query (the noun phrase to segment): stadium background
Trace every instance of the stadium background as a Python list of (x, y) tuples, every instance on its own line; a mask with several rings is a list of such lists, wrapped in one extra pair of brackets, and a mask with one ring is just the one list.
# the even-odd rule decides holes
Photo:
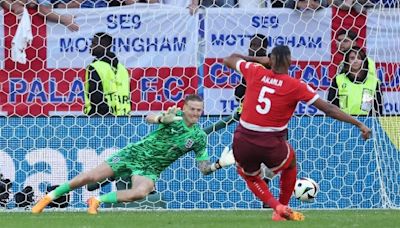
[[(87, 118), (79, 115), (82, 109), (82, 95), (84, 68), (91, 60), (84, 45), (82, 51), (61, 48), (60, 38), (51, 35), (64, 30), (58, 37), (91, 37), (95, 31), (89, 34), (83, 32), (72, 34), (59, 25), (45, 22), (31, 10), (34, 39), (31, 47), (27, 50), (28, 64), (17, 64), (10, 59), (9, 52), (12, 38), (17, 28), (16, 17), (9, 12), (0, 17), (4, 22), (0, 34), (4, 43), (0, 51), (4, 56), (0, 72), (2, 110), (0, 145), (0, 162), (2, 173), (14, 182), (13, 191), (19, 191), (26, 185), (33, 185), (36, 195), (40, 195), (48, 184), (58, 184), (95, 165), (117, 149), (146, 135), (152, 127), (145, 124), (142, 116), (126, 118)], [(311, 37), (322, 37), (322, 42), (312, 48), (293, 46), (294, 52), (303, 55), (295, 58), (296, 68), (292, 71), (294, 77), (302, 78), (324, 95), (329, 84), (329, 78), (333, 77), (340, 60), (335, 50), (334, 34), (340, 27), (357, 29), (361, 38), (360, 45), (367, 47), (369, 56), (375, 59), (385, 94), (385, 118), (362, 118), (374, 131), (374, 138), (365, 143), (359, 138), (359, 132), (348, 125), (339, 123), (322, 116), (304, 116), (316, 112), (300, 104), (296, 111), (297, 116), (290, 124), (290, 141), (298, 152), (299, 176), (308, 176), (320, 182), (321, 190), (316, 203), (301, 205), (296, 201), (290, 202), (296, 207), (331, 208), (365, 208), (396, 207), (400, 206), (399, 187), (400, 177), (396, 171), (399, 167), (399, 122), (400, 106), (399, 86), (400, 82), (399, 53), (388, 51), (399, 44), (383, 39), (391, 37), (399, 25), (389, 21), (396, 20), (396, 10), (367, 14), (372, 18), (325, 8), (317, 14), (323, 19), (329, 17), (330, 21), (315, 19), (318, 24), (328, 25), (329, 34), (312, 28), (307, 30)], [(221, 16), (230, 11), (210, 10), (208, 14), (192, 17), (185, 11), (168, 10), (161, 12), (167, 15), (175, 15), (160, 24), (187, 19), (189, 25), (174, 24), (174, 28), (186, 28), (187, 46), (181, 55), (189, 54), (187, 59), (182, 62), (170, 62), (176, 53), (169, 51), (168, 56), (161, 58), (163, 51), (155, 51), (148, 57), (141, 56), (130, 60), (130, 55), (139, 54), (126, 52), (122, 60), (131, 68), (133, 95), (133, 115), (140, 115), (152, 111), (158, 111), (180, 101), (183, 95), (197, 91), (206, 97), (206, 115), (200, 124), (207, 126), (219, 120), (221, 115), (230, 114), (237, 105), (232, 95), (232, 89), (238, 81), (229, 81), (227, 77), (234, 73), (228, 71), (219, 63), (223, 54), (235, 51), (246, 53), (249, 39), (231, 46), (228, 41), (221, 46), (211, 40), (213, 15)], [(260, 204), (245, 187), (233, 168), (221, 171), (209, 177), (202, 177), (195, 166), (190, 153), (167, 170), (157, 184), (157, 189), (167, 203), (167, 208), (261, 208)], [(214, 161), (224, 146), (230, 145), (234, 126), (230, 126), (227, 130), (211, 134), (209, 151)], [(283, 8), (276, 11), (270, 10), (242, 13), (250, 18), (256, 15), (270, 14), (285, 18), (300, 17)], [(81, 189), (73, 194), (72, 203), (74, 207), (83, 207), (90, 193)], [(154, 13), (145, 8), (142, 18), (150, 20)], [(78, 9), (77, 13), (81, 15), (92, 15), (88, 9)], [(236, 11), (221, 21), (231, 23)], [(318, 53), (313, 61), (307, 60), (311, 53)], [(273, 190), (277, 194), (278, 181), (274, 179)], [(190, 25), (194, 25), (198, 33), (189, 32)], [(179, 34), (177, 30), (168, 30), (161, 34), (174, 33)], [(390, 26), (385, 30), (379, 27), (382, 23)], [(237, 27), (251, 28), (250, 23)], [(121, 15), (120, 10), (116, 9), (113, 15)], [(138, 15), (133, 7), (132, 15)], [(104, 187), (103, 192), (111, 190)]]

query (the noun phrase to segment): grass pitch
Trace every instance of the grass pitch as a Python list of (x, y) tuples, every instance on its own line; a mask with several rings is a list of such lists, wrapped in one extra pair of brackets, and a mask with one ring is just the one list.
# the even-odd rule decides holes
[(302, 222), (294, 222), (290, 221), (282, 222), (274, 222), (270, 219), (272, 214), (271, 210), (241, 210), (223, 211), (213, 210), (211, 211), (110, 211), (106, 212), (102, 211), (96, 216), (90, 216), (84, 212), (45, 212), (38, 215), (22, 212), (10, 213), (8, 212), (0, 213), (0, 227), (10, 228), (19, 227), (23, 228), (32, 227), (38, 228), (47, 227), (56, 228), (60, 227), (77, 228), (98, 228), (102, 227), (106, 228), (141, 227), (145, 228), (152, 227), (158, 227), (162, 228), (169, 227), (185, 228), (190, 227), (201, 227), (208, 228), (212, 227), (225, 228), (232, 228), (236, 227), (240, 228), (275, 227), (304, 227), (308, 228), (315, 227), (321, 228), (322, 227), (377, 227), (381, 228), (388, 227), (399, 227), (400, 211), (396, 210), (310, 210), (301, 211), (306, 215), (306, 220)]

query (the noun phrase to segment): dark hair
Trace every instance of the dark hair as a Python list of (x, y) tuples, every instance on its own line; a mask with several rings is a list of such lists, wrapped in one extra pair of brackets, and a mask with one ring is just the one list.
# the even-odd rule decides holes
[(350, 29), (348, 30), (344, 29), (340, 29), (336, 34), (336, 38), (340, 36), (340, 35), (344, 35), (350, 39), (354, 41), (355, 40), (357, 39), (358, 35), (356, 32)]
[(361, 48), (357, 46), (354, 46), (346, 52), (343, 65), (343, 69), (342, 69), (341, 73), (345, 73), (346, 75), (350, 73), (350, 69), (351, 67), (349, 57), (350, 59), (350, 54), (353, 52), (355, 52), (357, 56), (359, 56), (363, 63), (362, 66), (361, 71), (361, 75), (364, 79), (365, 78), (368, 72), (368, 61), (367, 56), (364, 50)]
[(284, 45), (277, 45), (279, 46), (275, 46), (272, 50), (271, 55), (275, 56), (276, 60), (276, 67), (282, 67), (284, 63), (288, 62), (287, 61), (287, 57), (290, 56), (291, 56), (291, 52), (288, 46)]
[(96, 36), (99, 40), (99, 44), (107, 50), (111, 49), (113, 41), (113, 40), (112, 36), (108, 34), (103, 32), (99, 32), (94, 35), (95, 38)]
[(190, 101), (194, 101), (203, 102), (203, 98), (196, 94), (191, 94), (187, 95), (184, 101), (185, 105), (186, 104)]
[(251, 43), (254, 40), (258, 39), (262, 41), (262, 47), (266, 49), (268, 46), (268, 40), (266, 36), (262, 34), (257, 33), (253, 35), (251, 39)]

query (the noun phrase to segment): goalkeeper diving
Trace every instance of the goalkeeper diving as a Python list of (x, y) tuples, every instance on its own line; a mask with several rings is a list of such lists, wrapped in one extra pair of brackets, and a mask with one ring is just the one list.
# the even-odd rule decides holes
[(229, 166), (235, 163), (232, 151), (227, 148), (224, 149), (219, 159), (215, 163), (211, 163), (206, 149), (207, 143), (207, 135), (198, 124), (199, 119), (203, 111), (204, 103), (200, 96), (194, 94), (186, 96), (182, 111), (175, 106), (171, 107), (165, 112), (158, 114), (151, 114), (146, 117), (147, 123), (159, 124), (158, 128), (143, 139), (138, 142), (130, 144), (114, 154), (105, 161), (93, 169), (78, 175), (68, 182), (61, 185), (43, 197), (32, 209), (32, 213), (41, 213), (46, 206), (56, 199), (71, 191), (87, 184), (97, 182), (112, 177), (116, 178), (131, 175), (132, 188), (125, 190), (114, 191), (97, 197), (92, 197), (88, 199), (88, 214), (97, 214), (100, 203), (109, 203), (128, 202), (143, 199), (153, 191), (156, 181), (165, 169), (178, 159), (190, 151), (194, 151), (198, 167), (204, 175), (208, 175), (221, 168)]

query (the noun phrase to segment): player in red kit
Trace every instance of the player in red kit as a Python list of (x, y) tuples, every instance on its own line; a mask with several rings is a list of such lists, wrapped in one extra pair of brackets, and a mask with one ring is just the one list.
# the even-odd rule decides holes
[[(309, 105), (313, 105), (331, 117), (357, 126), (360, 130), (364, 139), (368, 139), (371, 131), (367, 126), (342, 111), (337, 107), (321, 99), (313, 89), (303, 82), (288, 75), (288, 70), (291, 63), (291, 56), (290, 49), (286, 46), (277, 46), (272, 50), (271, 57), (253, 57), (234, 54), (224, 59), (224, 64), (240, 72), (247, 82), (247, 88), (243, 104), (243, 111), (237, 128), (234, 133), (233, 150), (238, 172), (252, 192), (265, 203), (274, 209), (272, 219), (276, 221), (289, 220), (301, 221), (305, 219), (302, 213), (291, 210), (288, 205), (296, 180), (297, 170), (294, 150), (285, 138), (289, 121), (292, 116), (299, 101), (305, 102)], [(276, 173), (281, 172), (279, 201), (273, 197), (268, 187), (259, 175), (261, 162)], [(266, 69), (264, 65), (271, 65), (271, 70)]]

